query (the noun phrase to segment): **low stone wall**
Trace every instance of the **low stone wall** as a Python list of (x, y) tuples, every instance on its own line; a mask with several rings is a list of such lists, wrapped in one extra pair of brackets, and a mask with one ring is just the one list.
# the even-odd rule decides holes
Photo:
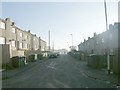
[(7, 44), (3, 44), (5, 45), (0, 45), (0, 62), (1, 64), (5, 64), (9, 62), (10, 62), (10, 56), (9, 45)]
[(41, 54), (41, 51), (39, 50), (34, 51), (36, 50), (27, 50), (24, 52), (26, 57), (28, 57), (30, 55)]
[[(107, 55), (95, 55), (93, 56), (88, 56), (87, 65), (94, 68), (106, 68), (107, 70)], [(116, 55), (110, 55), (110, 70), (115, 74), (120, 74), (120, 72), (119, 65), (120, 65), (118, 61), (119, 61), (118, 58), (118, 56)]]
[(2, 69), (2, 45), (0, 45), (0, 69)]
[(120, 61), (119, 56), (116, 55), (114, 58), (113, 65), (113, 69), (112, 69), (115, 74), (120, 74)]
[(88, 55), (87, 64), (89, 66), (90, 66), (94, 68), (107, 68), (107, 56), (105, 55), (90, 55), (89, 57)]

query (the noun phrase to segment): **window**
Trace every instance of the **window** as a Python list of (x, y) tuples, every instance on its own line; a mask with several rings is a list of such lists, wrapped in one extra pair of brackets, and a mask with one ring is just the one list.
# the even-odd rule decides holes
[(93, 48), (91, 51), (91, 54), (93, 54)]
[(44, 49), (43, 45), (41, 48), (42, 52)]
[(113, 49), (110, 49), (110, 54), (113, 55)]
[(23, 43), (20, 43), (20, 44), (19, 48), (22, 49), (23, 47)]
[(5, 44), (5, 38), (1, 37), (0, 38), (0, 44)]
[(25, 46), (26, 50), (28, 47), (28, 45), (26, 43)]
[(102, 43), (104, 43), (104, 38), (102, 38)]
[(27, 48), (30, 48), (29, 46), (31, 45), (29, 44), (27, 44)]
[(112, 38), (112, 34), (111, 33), (109, 37), (110, 37), (111, 40)]
[(15, 41), (13, 41), (11, 42), (13, 47), (16, 47)]
[(24, 34), (20, 33), (20, 37), (23, 37), (23, 35)]
[(106, 55), (108, 51), (106, 50), (108, 49), (104, 49), (104, 54)]
[(35, 37), (34, 40), (35, 41), (36, 41)]
[(88, 41), (88, 47), (90, 45)]
[(37, 47), (37, 45), (35, 45), (35, 50)]
[(12, 32), (15, 33), (15, 28), (12, 28)]
[(0, 28), (5, 29), (5, 23), (3, 22), (1, 22), (1, 24)]
[(98, 41), (97, 39), (97, 43), (98, 45)]
[(29, 38), (27, 37), (29, 36), (25, 35), (25, 39)]

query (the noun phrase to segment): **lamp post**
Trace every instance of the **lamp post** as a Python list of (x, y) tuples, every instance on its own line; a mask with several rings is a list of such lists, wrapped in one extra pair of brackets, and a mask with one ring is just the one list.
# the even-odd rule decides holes
[(68, 41), (67, 43), (67, 49), (69, 46)]
[(50, 50), (50, 29), (48, 32), (49, 42), (48, 40), (49, 44), (49, 52)]
[(72, 45), (70, 46), (73, 46), (73, 34), (69, 34), (71, 35), (71, 43)]

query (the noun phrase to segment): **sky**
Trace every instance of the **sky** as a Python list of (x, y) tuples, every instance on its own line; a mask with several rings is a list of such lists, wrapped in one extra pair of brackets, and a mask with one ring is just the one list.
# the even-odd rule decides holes
[[(99, 34), (105, 31), (106, 29), (104, 5), (104, 2), (86, 2), (67, 2), (69, 1), (63, 2), (47, 2), (49, 1), (43, 2), (33, 2), (35, 1), (29, 2), (9, 2), (6, 0), (4, 1), (6, 2), (2, 2), (2, 17), (0, 18), (4, 19), (7, 18), (7, 17), (11, 19), (11, 21), (15, 22), (18, 27), (26, 31), (31, 30), (32, 33), (35, 34), (40, 37), (47, 42), (47, 46), (48, 44), (48, 32), (50, 29), (51, 39), (51, 48), (54, 41), (54, 47), (55, 49), (59, 49), (66, 48), (67, 49), (72, 45), (71, 34), (73, 35), (73, 45), (77, 46), (86, 39), (87, 41), (88, 37), (93, 37), (93, 33), (95, 33)], [(112, 0), (114, 1), (107, 2), (108, 23), (109, 24), (114, 24), (114, 22), (118, 22), (118, 1), (116, 0), (117, 1)]]

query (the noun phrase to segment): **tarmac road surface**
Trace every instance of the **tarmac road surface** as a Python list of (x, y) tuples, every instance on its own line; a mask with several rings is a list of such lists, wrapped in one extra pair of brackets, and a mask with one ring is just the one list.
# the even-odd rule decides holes
[(80, 61), (75, 59), (69, 55), (61, 55), (57, 58), (53, 58), (48, 60), (38, 60), (36, 63), (35, 61), (35, 65), (33, 65), (29, 68), (22, 72), (16, 75), (15, 76), (8, 79), (2, 81), (2, 84), (3, 88), (113, 88), (114, 86), (114, 85), (108, 82), (108, 83), (105, 82), (100, 80), (88, 77), (84, 72), (86, 71), (80, 65), (81, 62)]

